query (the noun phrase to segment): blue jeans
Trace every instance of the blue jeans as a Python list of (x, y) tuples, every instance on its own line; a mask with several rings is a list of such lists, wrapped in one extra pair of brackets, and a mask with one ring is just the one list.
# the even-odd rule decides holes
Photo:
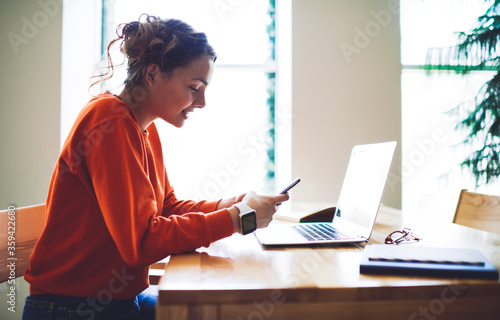
[(140, 320), (144, 319), (151, 320), (155, 320), (155, 308), (157, 296), (143, 292), (133, 299), (115, 300), (108, 300), (92, 298), (86, 298), (62, 296), (49, 294), (31, 295), (27, 297), (22, 318), (24, 320), (101, 320)]

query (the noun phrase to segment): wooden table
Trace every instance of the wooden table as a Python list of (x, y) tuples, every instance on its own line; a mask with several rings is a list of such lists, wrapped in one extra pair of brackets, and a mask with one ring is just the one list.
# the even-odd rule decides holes
[[(365, 275), (359, 273), (359, 265), (365, 244), (330, 247), (263, 248), (253, 235), (245, 236), (233, 235), (195, 253), (172, 256), (166, 266), (166, 272), (159, 284), (159, 298), (157, 308), (157, 319), (253, 319), (394, 319), (500, 319), (500, 281), (403, 276)], [(381, 208), (372, 237), (368, 244), (381, 243), (390, 232), (403, 227), (410, 227), (424, 239), (416, 245), (477, 248), (496, 266), (500, 269), (500, 235), (480, 231), (451, 223), (435, 225), (431, 221), (406, 218), (399, 210)]]

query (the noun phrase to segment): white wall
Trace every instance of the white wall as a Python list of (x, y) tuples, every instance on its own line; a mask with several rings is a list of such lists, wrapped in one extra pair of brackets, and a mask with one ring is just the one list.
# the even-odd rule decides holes
[[(10, 204), (17, 207), (37, 204), (45, 202), (51, 173), (59, 152), (61, 64), (62, 7), (58, 0), (2, 0), (0, 4), (0, 148), (0, 209), (6, 209)], [(7, 282), (0, 284), (3, 304), (0, 308), (0, 320), (21, 319), (24, 300), (28, 293), (28, 284), (20, 277), (16, 282), (16, 313), (7, 310)]]
[[(400, 81), (401, 71), (400, 56), (399, 1), (389, 0), (292, 0), (292, 108), (293, 112), (292, 127), (292, 177), (301, 176), (303, 181), (293, 194), (294, 202), (336, 202), (341, 186), (351, 149), (356, 144), (379, 142), (391, 140), (401, 141), (401, 104)], [(400, 149), (399, 145), (390, 180), (383, 200), (384, 204), (399, 208), (401, 204)]]
[(5, 209), (10, 205), (19, 207), (45, 202), (51, 173), (59, 152), (60, 110), (62, 5), (56, 0), (9, 0), (0, 2), (0, 57), (0, 148), (2, 156), (0, 158), (0, 208)]

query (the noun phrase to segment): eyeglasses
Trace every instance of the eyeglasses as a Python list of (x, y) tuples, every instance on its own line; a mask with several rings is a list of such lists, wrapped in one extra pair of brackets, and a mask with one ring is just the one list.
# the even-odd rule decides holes
[(418, 242), (416, 241), (422, 240), (422, 238), (416, 234), (410, 229), (409, 228), (405, 228), (401, 231), (398, 230), (391, 233), (387, 236), (385, 240), (385, 244), (396, 244), (414, 242)]

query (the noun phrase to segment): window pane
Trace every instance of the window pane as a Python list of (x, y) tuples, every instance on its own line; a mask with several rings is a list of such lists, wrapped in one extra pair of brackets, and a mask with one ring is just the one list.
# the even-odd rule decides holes
[(258, 71), (240, 71), (217, 69), (207, 90), (207, 107), (193, 112), (181, 130), (157, 120), (163, 145), (165, 161), (169, 175), (179, 197), (189, 199), (213, 199), (253, 190), (267, 193), (273, 191), (266, 177), (268, 164), (267, 151), (271, 145), (268, 131), (271, 126), (269, 120), (269, 110), (266, 103), (268, 82), (266, 75)]
[[(218, 55), (215, 72), (206, 93), (206, 107), (191, 114), (183, 128), (178, 129), (162, 121), (156, 121), (162, 142), (165, 162), (170, 180), (176, 191), (178, 197), (184, 199), (215, 199), (234, 195), (252, 190), (263, 193), (271, 193), (273, 189), (272, 179), (268, 178), (269, 168), (274, 165), (267, 153), (269, 149), (274, 147), (268, 131), (273, 127), (270, 121), (270, 107), (267, 102), (270, 86), (266, 75), (263, 70), (271, 71), (268, 66), (262, 66), (270, 60), (271, 48), (267, 27), (270, 21), (268, 13), (269, 0), (237, 1), (208, 1), (204, 0), (162, 1), (151, 0), (131, 1), (120, 1), (106, 0), (105, 19), (107, 23), (106, 43), (116, 36), (114, 31), (119, 23), (137, 20), (143, 12), (163, 18), (176, 18), (191, 24), (196, 30), (205, 32)], [(119, 92), (121, 84), (126, 75), (125, 67), (116, 68), (116, 76), (105, 86), (114, 92)], [(113, 59), (119, 62), (119, 55), (113, 54)]]
[(463, 31), (469, 31), (476, 21), (479, 16), (485, 13), (487, 9), (491, 4), (489, 1), (465, 0), (445, 0), (433, 1), (411, 0), (401, 0), (401, 43), (402, 65), (424, 65), (428, 48), (434, 48), (449, 47), (457, 44), (457, 33)]
[[(460, 164), (469, 152), (461, 143), (465, 134), (454, 129), (464, 116), (448, 112), (462, 103), (471, 103), (481, 86), (493, 76), (493, 72), (483, 71), (473, 72), (465, 77), (451, 72), (432, 72), (428, 75), (424, 70), (412, 69), (403, 69), (402, 80), (402, 160), (403, 210), (417, 216), (426, 216), (451, 222), (456, 206), (460, 189), (475, 190), (475, 183), (469, 172), (461, 169)], [(401, 14), (402, 62), (403, 66), (420, 66), (426, 63), (426, 56), (428, 48), (443, 48), (457, 45), (457, 32), (472, 30), (479, 16), (484, 14), (492, 3), (488, 1), (464, 0), (443, 0), (437, 1), (403, 0), (401, 4)], [(491, 186), (483, 186), (476, 191), (489, 193)]]
[[(402, 125), (403, 131), (402, 136), (403, 150), (402, 171), (403, 197), (402, 201), (405, 212), (411, 212), (417, 216), (435, 214), (435, 218), (451, 222), (457, 202), (460, 189), (469, 189), (473, 191), (475, 184), (469, 173), (461, 170), (459, 165), (465, 157), (467, 151), (459, 145), (464, 135), (454, 129), (459, 118), (449, 111), (463, 102), (470, 102), (474, 97), (479, 89), (494, 73), (485, 71), (474, 72), (467, 76), (463, 76), (452, 73), (443, 73), (432, 76), (426, 75), (425, 71), (409, 70), (402, 73)], [(486, 192), (489, 188), (485, 187), (481, 190)]]
[(210, 42), (219, 55), (218, 64), (263, 64), (269, 59), (270, 51), (269, 39), (266, 29), (270, 19), (267, 13), (269, 5), (269, 0), (235, 1), (226, 1), (216, 0), (212, 1), (202, 0), (187, 0), (179, 1), (169, 0), (165, 1), (151, 0), (125, 0), (116, 2), (111, 12), (112, 24), (115, 28), (119, 23), (137, 20), (141, 14), (145, 13), (158, 16), (162, 18), (174, 18), (182, 20), (192, 25), (195, 29), (206, 33)]

